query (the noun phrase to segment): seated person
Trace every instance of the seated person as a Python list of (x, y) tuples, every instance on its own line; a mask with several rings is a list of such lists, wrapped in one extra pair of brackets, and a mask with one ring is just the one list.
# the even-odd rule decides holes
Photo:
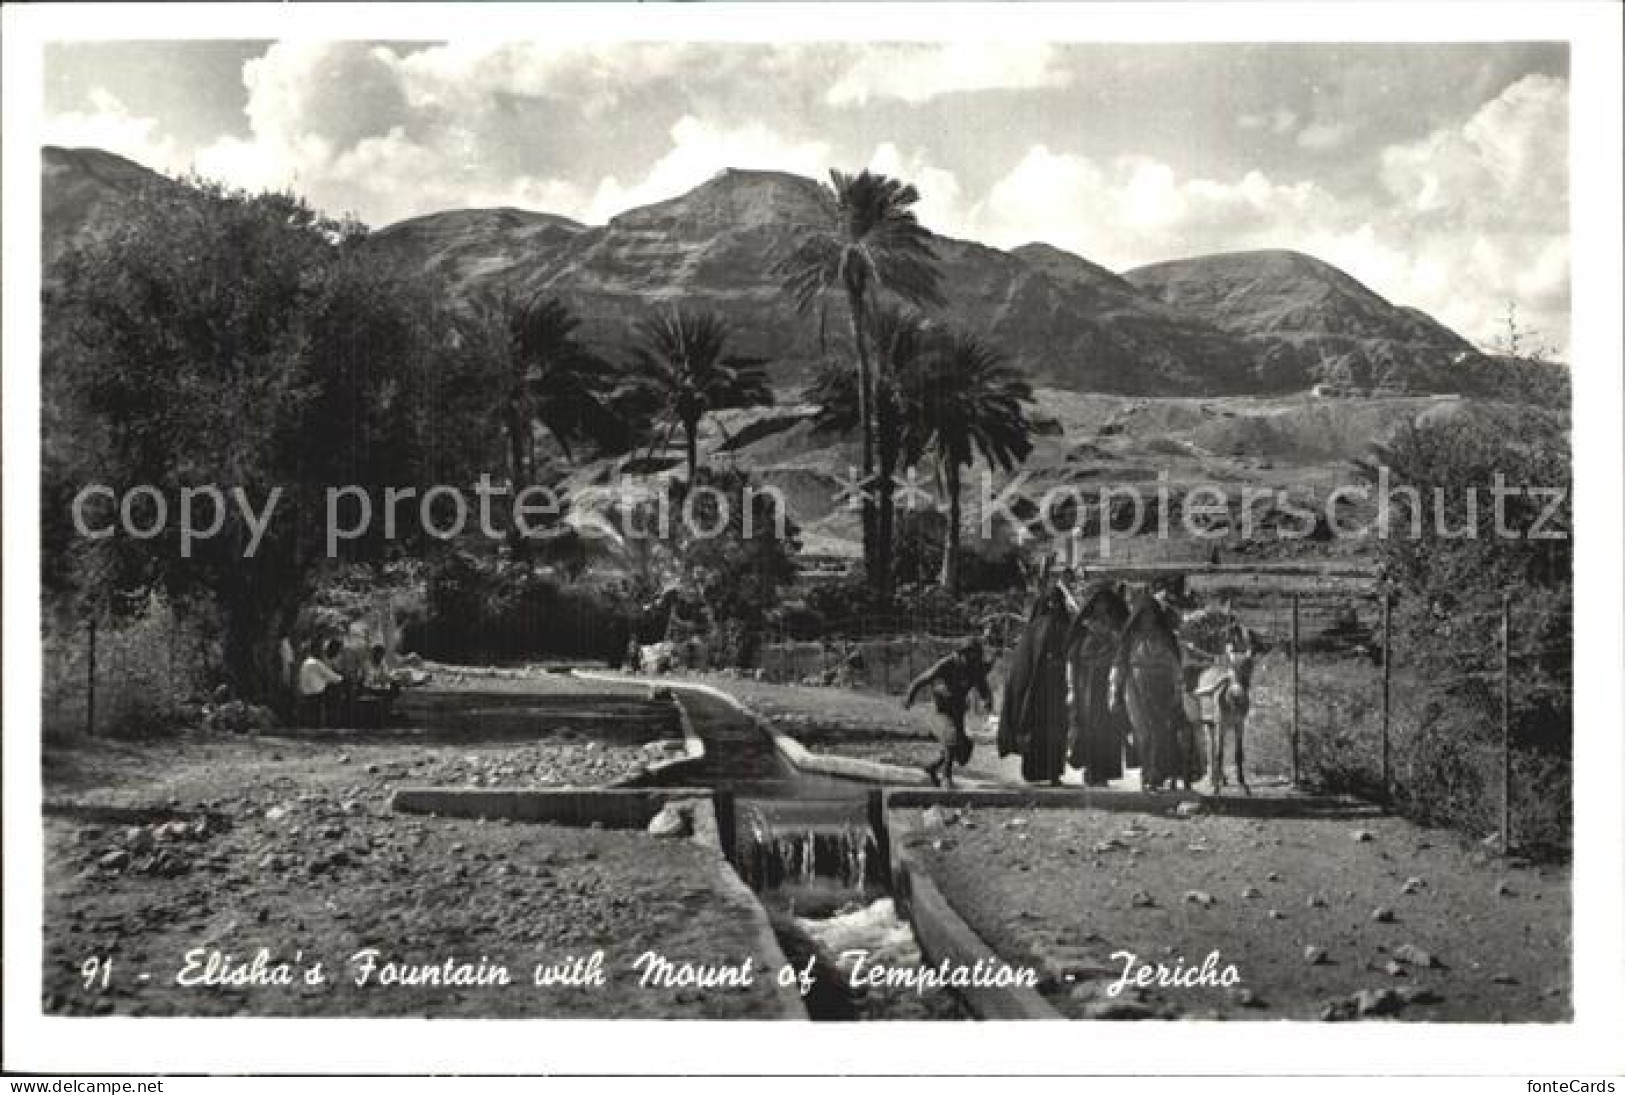
[(336, 640), (329, 640), (325, 648), (325, 659), (317, 656), (313, 649), (300, 666), (298, 678), (299, 701), (301, 717), (313, 720), (317, 727), (330, 726), (336, 717), (341, 698), (341, 687), (345, 678), (331, 667), (341, 651), (341, 644)]

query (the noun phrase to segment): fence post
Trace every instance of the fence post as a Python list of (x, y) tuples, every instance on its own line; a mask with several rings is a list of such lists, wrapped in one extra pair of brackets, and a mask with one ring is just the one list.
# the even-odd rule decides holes
[(1392, 639), (1391, 632), (1391, 592), (1385, 587), (1382, 592), (1382, 663), (1381, 752), (1382, 787), (1384, 804), (1389, 805), (1392, 799), (1390, 748), (1391, 696)]
[(1503, 855), (1509, 855), (1512, 841), (1511, 816), (1512, 782), (1510, 666), (1510, 594), (1503, 591), (1501, 609), (1501, 741), (1502, 760), (1501, 851)]
[(1299, 744), (1300, 722), (1299, 650), (1300, 644), (1299, 594), (1295, 592), (1291, 596), (1290, 646), (1291, 712), (1290, 735), (1291, 767), (1291, 780), (1294, 788), (1300, 785), (1300, 761)]

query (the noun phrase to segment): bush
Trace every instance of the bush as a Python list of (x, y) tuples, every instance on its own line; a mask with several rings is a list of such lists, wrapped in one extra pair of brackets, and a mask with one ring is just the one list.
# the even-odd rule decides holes
[(452, 662), (509, 661), (554, 657), (602, 660), (617, 664), (623, 658), (630, 632), (628, 606), (618, 591), (604, 586), (567, 586), (550, 570), (521, 563), (482, 559), (461, 550), (451, 552), (431, 566), (427, 579), (427, 600), (424, 619), (406, 624), (403, 645), (428, 656)]
[[(1384, 560), (1398, 593), (1394, 611), (1397, 661), (1415, 683), (1415, 716), (1402, 728), (1406, 775), (1395, 793), (1400, 807), (1419, 820), (1485, 835), (1500, 829), (1502, 759), (1499, 631), (1503, 597), (1510, 597), (1511, 671), (1509, 679), (1514, 778), (1511, 844), (1526, 851), (1557, 855), (1572, 846), (1572, 554), (1571, 461), (1566, 422), (1555, 414), (1528, 411), (1515, 418), (1454, 419), (1401, 433), (1385, 453), (1393, 482), (1419, 489), (1425, 517), (1414, 537), (1405, 505), (1395, 515), (1396, 536), (1384, 541)], [(1521, 494), (1508, 498), (1498, 519), (1488, 494), (1498, 475), (1507, 486), (1562, 490), (1557, 517), (1546, 525), (1557, 538), (1504, 535), (1497, 525), (1526, 534), (1545, 508), (1546, 497)], [(1447, 529), (1471, 529), (1472, 535), (1442, 536), (1435, 512), (1442, 500)]]

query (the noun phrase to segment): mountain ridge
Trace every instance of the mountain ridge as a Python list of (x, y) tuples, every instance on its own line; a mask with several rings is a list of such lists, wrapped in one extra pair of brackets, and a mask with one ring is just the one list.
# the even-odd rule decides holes
[[(1118, 273), (1048, 243), (1034, 242), (1008, 250), (933, 233), (948, 315), (1002, 348), (1041, 384), (1074, 390), (1141, 395), (1235, 394), (1299, 390), (1323, 379), (1451, 392), (1472, 383), (1469, 374), (1453, 368), (1471, 345), (1423, 312), (1390, 303), (1329, 262), (1291, 251), (1235, 252), (1173, 260)], [(633, 323), (653, 308), (676, 302), (720, 311), (735, 325), (737, 350), (769, 359), (781, 384), (805, 378), (845, 336), (840, 301), (830, 297), (827, 317), (799, 314), (780, 286), (779, 263), (792, 253), (800, 227), (828, 216), (828, 190), (816, 180), (780, 171), (727, 169), (680, 195), (624, 211), (599, 226), (550, 213), (506, 207), (444, 210), (398, 221), (371, 232), (366, 245), (441, 276), (456, 298), (495, 287), (559, 296), (581, 315), (583, 335), (609, 349), (623, 348)], [(116, 222), (118, 203), (148, 183), (182, 185), (110, 152), (46, 148), (42, 154), (47, 264), (78, 238)]]

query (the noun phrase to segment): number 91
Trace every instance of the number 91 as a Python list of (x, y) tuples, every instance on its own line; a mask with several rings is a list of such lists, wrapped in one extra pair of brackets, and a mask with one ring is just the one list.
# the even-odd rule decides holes
[(91, 956), (81, 964), (80, 972), (84, 982), (84, 989), (89, 990), (94, 988), (107, 989), (110, 985), (110, 981), (113, 964), (111, 957), (104, 959), (97, 956)]

